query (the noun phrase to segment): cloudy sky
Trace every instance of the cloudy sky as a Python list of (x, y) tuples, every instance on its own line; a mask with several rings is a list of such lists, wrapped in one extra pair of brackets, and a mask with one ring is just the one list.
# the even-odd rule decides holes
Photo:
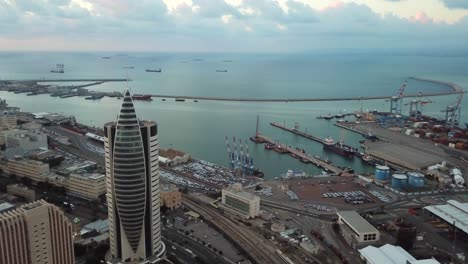
[(200, 51), (297, 52), (317, 49), (408, 48), (468, 48), (468, 0), (0, 0), (0, 50), (128, 50), (151, 51)]

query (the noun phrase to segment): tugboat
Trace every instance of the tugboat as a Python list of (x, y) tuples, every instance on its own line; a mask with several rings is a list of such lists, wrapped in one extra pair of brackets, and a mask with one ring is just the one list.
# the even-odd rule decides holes
[(335, 143), (333, 139), (331, 137), (327, 137), (323, 142), (323, 149), (329, 151), (331, 151), (339, 155), (351, 158), (354, 157), (354, 153), (355, 151), (350, 146), (344, 145), (344, 144), (343, 140), (341, 140), (337, 143)]

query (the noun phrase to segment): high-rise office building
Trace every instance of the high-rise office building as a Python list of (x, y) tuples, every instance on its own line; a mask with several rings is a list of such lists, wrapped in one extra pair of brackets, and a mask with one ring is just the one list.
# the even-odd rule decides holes
[(112, 258), (108, 263), (156, 263), (164, 255), (165, 247), (161, 240), (160, 219), (160, 206), (158, 148), (157, 127), (155, 122), (138, 120), (131, 95), (127, 89), (124, 96), (122, 105), (117, 122), (106, 123), (104, 127), (107, 193), (107, 197), (109, 217), (110, 247)]
[(39, 200), (23, 206), (15, 210), (0, 214), (0, 263), (5, 264), (74, 264), (73, 234), (72, 225), (61, 210), (55, 206), (42, 200)]

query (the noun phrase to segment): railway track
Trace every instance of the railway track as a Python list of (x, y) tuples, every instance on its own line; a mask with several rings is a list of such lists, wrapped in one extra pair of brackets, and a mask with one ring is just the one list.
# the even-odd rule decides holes
[(229, 237), (239, 245), (256, 263), (261, 264), (265, 263), (274, 264), (282, 264), (286, 263), (277, 252), (275, 247), (268, 241), (256, 234), (251, 233), (251, 231), (245, 228), (221, 215), (213, 208), (202, 205), (197, 201), (195, 201), (184, 195), (184, 204), (204, 216), (206, 220), (210, 222), (225, 233)]

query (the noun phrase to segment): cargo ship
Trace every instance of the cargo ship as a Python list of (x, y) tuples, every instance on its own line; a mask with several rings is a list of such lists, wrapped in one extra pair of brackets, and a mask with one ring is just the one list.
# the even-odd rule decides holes
[(337, 143), (335, 143), (333, 139), (331, 137), (327, 137), (323, 142), (323, 149), (329, 151), (331, 151), (339, 155), (351, 158), (354, 157), (355, 150), (351, 147), (344, 144), (343, 140), (341, 140)]
[(146, 69), (146, 72), (154, 72), (158, 73), (162, 72), (161, 69), (162, 68), (157, 68), (159, 69)]
[(50, 71), (52, 73), (64, 73), (64, 64), (56, 64), (56, 68)]
[(144, 95), (138, 94), (134, 94), (132, 97), (133, 100), (146, 101), (150, 101), (152, 100), (151, 95)]

